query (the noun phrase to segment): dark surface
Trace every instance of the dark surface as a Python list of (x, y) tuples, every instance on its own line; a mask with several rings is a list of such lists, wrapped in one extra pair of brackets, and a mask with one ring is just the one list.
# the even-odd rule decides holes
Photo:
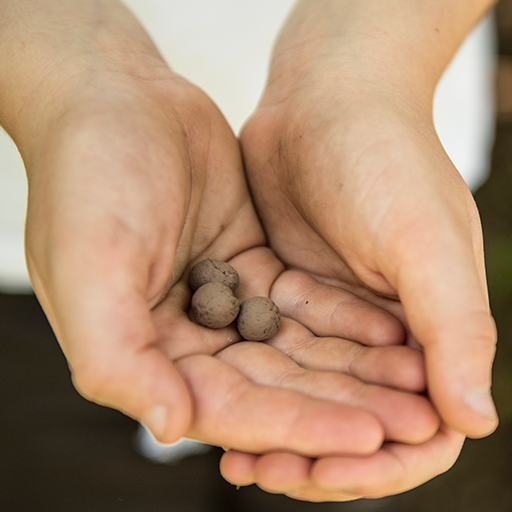
[(502, 321), (512, 300), (512, 281), (508, 281), (508, 294), (502, 288), (496, 305), (501, 341), (496, 364), (495, 393), (502, 420), (500, 429), (488, 439), (468, 442), (457, 464), (450, 472), (419, 488), (399, 496), (376, 501), (341, 504), (309, 504), (267, 494), (254, 487), (237, 490), (222, 479), (218, 471), (219, 450), (215, 450), (205, 455), (190, 458), (173, 467), (152, 463), (139, 456), (132, 447), (136, 424), (121, 414), (92, 404), (81, 398), (72, 387), (65, 360), (34, 296), (0, 296), (0, 384), (2, 419), (0, 427), (0, 510), (5, 511), (130, 511), (242, 512), (283, 510), (328, 512), (336, 510), (355, 511), (359, 510), (410, 511), (509, 512), (512, 508), (512, 443), (511, 371), (510, 321)]
[[(310, 504), (264, 493), (254, 486), (238, 490), (224, 481), (217, 471), (220, 451), (214, 450), (205, 455), (187, 459), (174, 467), (152, 463), (139, 456), (132, 447), (136, 424), (121, 414), (92, 404), (81, 398), (72, 387), (66, 362), (34, 296), (0, 296), (0, 399), (2, 419), (0, 423), (0, 511), (101, 512), (105, 511), (146, 512), (230, 512), (276, 511), (317, 512), (372, 510), (395, 512), (511, 512), (512, 507), (512, 122), (509, 116), (501, 116), (499, 121), (491, 177), (475, 196), (481, 212), (484, 230), (491, 303), (498, 327), (499, 343), (494, 372), (494, 393), (501, 421), (498, 431), (487, 439), (467, 442), (458, 461), (452, 470), (417, 489), (396, 497), (342, 504)], [(499, 18), (501, 53), (512, 57), (512, 1), (501, 1)], [(512, 96), (512, 82), (508, 90)]]

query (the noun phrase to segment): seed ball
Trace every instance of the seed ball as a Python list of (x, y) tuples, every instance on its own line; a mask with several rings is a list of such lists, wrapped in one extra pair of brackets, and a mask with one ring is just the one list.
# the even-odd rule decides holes
[(281, 319), (279, 310), (276, 304), (270, 298), (259, 296), (247, 299), (241, 303), (237, 323), (238, 330), (244, 339), (252, 341), (262, 341), (270, 338), (276, 333), (281, 323)]
[(239, 301), (233, 294), (232, 290), (221, 283), (215, 282), (204, 284), (192, 295), (191, 306), (198, 323), (206, 327), (216, 329), (225, 327), (234, 321), (238, 314), (240, 305)]
[(239, 284), (239, 276), (236, 270), (228, 263), (208, 258), (194, 265), (189, 275), (189, 285), (194, 291), (205, 284), (212, 282), (218, 282), (223, 284), (228, 287), (233, 291), (235, 291)]

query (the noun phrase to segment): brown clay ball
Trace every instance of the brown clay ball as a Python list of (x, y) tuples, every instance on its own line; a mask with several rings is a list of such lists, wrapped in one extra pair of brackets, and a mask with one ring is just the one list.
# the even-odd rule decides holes
[(194, 291), (196, 290), (205, 284), (212, 282), (219, 282), (230, 288), (233, 292), (236, 290), (239, 284), (239, 276), (236, 270), (228, 263), (209, 258), (194, 265), (189, 275), (189, 285)]
[(242, 302), (240, 306), (240, 310), (237, 321), (237, 325), (239, 332), (243, 338), (249, 341), (262, 341), (270, 338), (276, 333), (281, 323), (281, 319), (279, 310), (276, 304), (270, 299), (266, 297), (252, 297)]
[(233, 294), (230, 288), (218, 282), (212, 282), (204, 285), (197, 289), (192, 297), (191, 306), (198, 323), (206, 327), (216, 329), (225, 327), (234, 321), (238, 314), (240, 305), (239, 301)]

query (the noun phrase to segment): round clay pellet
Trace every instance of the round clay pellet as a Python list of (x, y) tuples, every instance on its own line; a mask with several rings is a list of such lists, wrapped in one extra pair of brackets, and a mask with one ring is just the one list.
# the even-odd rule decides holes
[(215, 282), (211, 282), (199, 287), (192, 297), (191, 306), (198, 324), (215, 329), (225, 327), (234, 321), (239, 311), (239, 301), (233, 294), (232, 290), (221, 283)]
[(244, 339), (251, 341), (263, 341), (273, 336), (277, 331), (281, 323), (281, 319), (279, 310), (276, 304), (270, 299), (266, 297), (252, 297), (242, 302), (240, 306), (240, 310), (237, 321), (237, 328)]
[(218, 282), (223, 284), (228, 287), (233, 291), (235, 291), (239, 284), (239, 276), (236, 270), (229, 264), (225, 262), (209, 258), (197, 263), (191, 270), (189, 276), (189, 284), (193, 291), (206, 284), (212, 282)]

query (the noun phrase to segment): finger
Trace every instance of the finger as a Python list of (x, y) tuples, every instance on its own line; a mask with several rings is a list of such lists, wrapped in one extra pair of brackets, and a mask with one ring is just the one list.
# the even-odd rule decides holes
[(269, 297), (271, 288), (276, 279), (284, 270), (284, 266), (269, 248), (265, 247), (258, 247), (241, 253), (228, 262), (238, 271), (240, 279), (240, 283), (235, 295), (242, 301), (248, 298), (256, 296), (262, 296)]
[(311, 481), (310, 473), (314, 460), (291, 453), (272, 453), (259, 456), (230, 450), (222, 456), (220, 463), (220, 472), (226, 480), (234, 485), (243, 486), (254, 484), (267, 492), (275, 494), (284, 494), (297, 499), (312, 501), (350, 501), (361, 497), (339, 491), (333, 492), (317, 488)]
[(377, 453), (365, 458), (344, 458), (334, 457), (319, 459), (313, 466), (311, 472), (311, 478), (315, 486), (326, 491), (335, 492), (339, 490), (348, 490), (356, 495), (376, 498), (406, 491), (417, 486), (450, 469), (459, 455), (464, 441), (464, 437), (443, 425), (436, 436), (426, 443), (419, 445), (409, 445), (397, 443), (388, 443)]
[(259, 455), (231, 450), (227, 450), (222, 456), (220, 462), (220, 471), (222, 475), (226, 480), (234, 485), (241, 486), (247, 486), (255, 483), (253, 473), (254, 473), (253, 469)]
[[(297, 362), (306, 368), (335, 371), (351, 374), (366, 382), (380, 384), (415, 392), (423, 391), (425, 387), (424, 365), (421, 353), (403, 346), (376, 348), (370, 351), (360, 344), (337, 338), (318, 338), (297, 323), (283, 318), (282, 325), (277, 334), (268, 342), (291, 357)], [(229, 262), (239, 270), (240, 286), (236, 293), (240, 300), (257, 295), (269, 296), (271, 287), (273, 296), (277, 287), (286, 292), (288, 284), (292, 294), (303, 281), (314, 288), (321, 307), (320, 301), (324, 300), (322, 292), (327, 292), (326, 306), (328, 309), (332, 298), (338, 297), (338, 293), (348, 293), (340, 289), (323, 285), (301, 272), (289, 271), (283, 272), (283, 265), (268, 248), (261, 247), (242, 253)], [(367, 312), (368, 318), (367, 324), (372, 325), (375, 319), (377, 326), (382, 318), (394, 328), (397, 322), (396, 318), (350, 294), (349, 303), (354, 300), (359, 304), (356, 308), (368, 306)], [(302, 316), (313, 323), (318, 321), (313, 310), (308, 310)], [(404, 333), (399, 324), (398, 333)], [(337, 303), (340, 309), (346, 307)], [(347, 315), (351, 312), (348, 304)], [(277, 278), (279, 284), (273, 284)], [(237, 338), (234, 332), (233, 339)], [(385, 330), (385, 326), (379, 326)]]
[(287, 355), (303, 368), (335, 372), (351, 375), (365, 382), (416, 392), (424, 391), (426, 383), (423, 354), (419, 351), (405, 346), (368, 347), (355, 342), (340, 338), (328, 337), (317, 337), (299, 323), (284, 317), (278, 333), (266, 342)]
[[(97, 403), (117, 409), (146, 425), (161, 442), (173, 442), (185, 433), (191, 420), (191, 403), (187, 387), (179, 373), (168, 358), (155, 347), (155, 332), (145, 294), (144, 260), (120, 230), (116, 233), (117, 243), (112, 248), (102, 237), (94, 238), (96, 243), (80, 239), (71, 240), (69, 245), (56, 252), (51, 261), (51, 270), (35, 273), (41, 295), (48, 303), (52, 323), (69, 364), (75, 386), (84, 397)], [(44, 280), (38, 278), (42, 273)]]
[(346, 501), (361, 498), (377, 498), (404, 492), (419, 485), (448, 470), (458, 457), (464, 441), (464, 437), (443, 425), (434, 438), (421, 445), (410, 445), (398, 443), (387, 443), (376, 453), (367, 457), (358, 458), (342, 457), (326, 457), (314, 461), (296, 454), (284, 453), (265, 454), (258, 457), (230, 450), (222, 456), (221, 470), (224, 477), (233, 484), (244, 485), (255, 483), (265, 490), (275, 493), (282, 493), (296, 499), (312, 501)]
[(180, 359), (176, 364), (184, 377), (194, 398), (194, 423), (187, 436), (212, 444), (254, 453), (277, 450), (285, 450), (307, 455), (342, 453), (368, 454), (377, 450), (382, 443), (383, 435), (381, 424), (370, 414), (352, 407), (324, 400), (317, 400), (291, 390), (258, 385), (246, 380), (239, 372), (217, 359), (207, 356), (197, 355)]
[(320, 283), (313, 278), (302, 272), (294, 271), (287, 271), (282, 274), (272, 288), (271, 298), (278, 304), (283, 315), (292, 318), (305, 326), (318, 336), (337, 336), (373, 346), (382, 345), (396, 345), (404, 342), (404, 330), (398, 319), (382, 309), (341, 288)]
[(310, 471), (313, 463), (313, 459), (290, 453), (273, 453), (262, 456), (237, 451), (229, 450), (222, 457), (220, 463), (220, 470), (225, 479), (235, 485), (244, 486), (256, 483), (263, 489), (269, 492), (278, 493), (287, 492), (291, 490), (296, 491), (303, 487), (311, 486), (310, 477)]
[(377, 386), (367, 385), (352, 377), (336, 373), (304, 370), (282, 353), (265, 344), (245, 342), (234, 345), (220, 352), (217, 357), (239, 371), (245, 377), (258, 384), (292, 390), (317, 399), (330, 400), (365, 410), (377, 418), (383, 426), (385, 439), (411, 443), (421, 443), (431, 438), (436, 432), (439, 426), (439, 418), (431, 405), (424, 397)]
[[(349, 491), (336, 490), (335, 492), (319, 488), (312, 482), (311, 471), (315, 460), (289, 453), (272, 453), (259, 456), (253, 461), (246, 460), (247, 463), (252, 462), (251, 467), (245, 469), (251, 472), (252, 483), (256, 483), (262, 490), (275, 494), (284, 494), (295, 499), (315, 502), (328, 501), (349, 501), (363, 497), (354, 494)], [(227, 471), (234, 469), (234, 464), (240, 464), (241, 454), (229, 452), (223, 458), (222, 462)]]
[[(475, 259), (471, 241), (458, 226), (446, 221), (436, 224), (436, 234), (427, 238), (436, 241), (427, 245), (420, 244), (421, 249), (414, 247), (414, 243), (400, 249), (401, 256), (398, 268), (394, 268), (397, 286), (413, 333), (425, 349), (425, 353), (430, 395), (443, 418), (450, 426), (471, 437), (480, 437), (490, 434), (497, 426), (497, 415), (490, 393), (492, 363), (495, 355), (496, 331), (488, 306), (487, 297)], [(418, 273), (418, 264), (425, 260), (422, 271)]]
[[(131, 290), (117, 287), (106, 294), (104, 286), (97, 287), (92, 285), (80, 287), (80, 298), (75, 308), (67, 312), (67, 316), (59, 322), (67, 350), (68, 359), (75, 387), (86, 398), (100, 404), (114, 408), (145, 424), (160, 442), (172, 442), (184, 435), (191, 421), (192, 407), (187, 387), (180, 374), (169, 359), (155, 345), (155, 334), (149, 310), (143, 298)], [(74, 310), (79, 312), (78, 318), (73, 315)], [(66, 299), (73, 301), (69, 294)]]

